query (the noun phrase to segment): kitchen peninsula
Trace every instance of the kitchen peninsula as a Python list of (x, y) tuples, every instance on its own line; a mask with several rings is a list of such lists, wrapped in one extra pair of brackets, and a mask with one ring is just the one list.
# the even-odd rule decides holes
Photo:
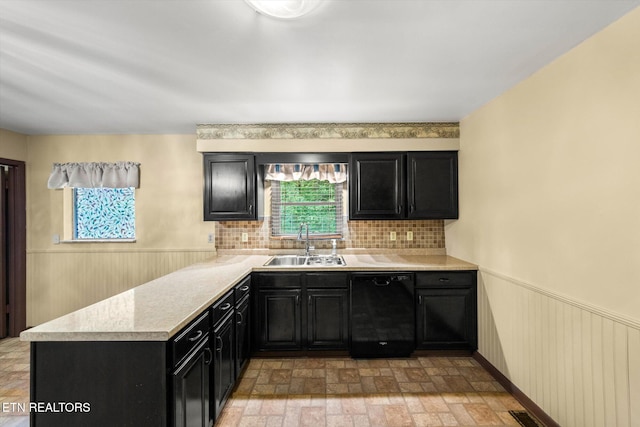
[[(265, 266), (271, 255), (228, 254), (216, 257), (207, 262), (194, 265), (162, 277), (67, 315), (25, 331), (21, 335), (22, 340), (31, 341), (31, 402), (65, 402), (86, 404), (90, 411), (48, 412), (31, 413), (33, 426), (57, 425), (78, 426), (146, 425), (163, 426), (180, 425), (186, 411), (193, 409), (193, 391), (202, 391), (206, 399), (202, 405), (203, 426), (214, 420), (219, 408), (216, 404), (209, 410), (209, 388), (215, 389), (219, 377), (209, 386), (209, 366), (216, 372), (217, 352), (222, 351), (225, 334), (218, 329), (225, 319), (231, 319), (226, 310), (233, 312), (235, 300), (236, 314), (240, 313), (238, 303), (249, 299), (250, 280), (251, 274), (280, 273), (342, 272), (346, 277), (357, 272), (407, 272), (418, 275), (432, 272), (454, 274), (440, 279), (439, 288), (450, 286), (456, 287), (457, 273), (470, 272), (473, 278), (473, 313), (475, 317), (475, 265), (443, 255), (344, 254), (346, 266), (318, 267)], [(194, 387), (182, 372), (201, 369)], [(423, 288), (431, 286), (429, 276), (425, 276)], [(192, 362), (189, 355), (199, 352)], [(234, 384), (232, 376), (229, 388)], [(240, 373), (236, 367), (236, 378)]]

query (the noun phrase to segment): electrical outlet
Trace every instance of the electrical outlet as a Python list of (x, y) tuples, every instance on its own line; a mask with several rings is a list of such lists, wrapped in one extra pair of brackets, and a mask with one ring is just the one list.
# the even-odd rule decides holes
[(391, 231), (390, 234), (389, 239), (390, 237), (390, 241), (395, 241), (396, 239), (396, 233), (395, 231)]
[(52, 243), (55, 244), (60, 244), (60, 238), (59, 234), (54, 234), (52, 237)]
[(244, 232), (243, 232), (241, 236), (241, 241), (244, 242), (248, 242), (248, 233)]
[(215, 239), (214, 233), (209, 233), (208, 236), (208, 243), (214, 243), (214, 239)]
[(413, 239), (413, 232), (411, 231), (407, 231), (407, 237), (406, 235), (407, 241), (412, 241)]

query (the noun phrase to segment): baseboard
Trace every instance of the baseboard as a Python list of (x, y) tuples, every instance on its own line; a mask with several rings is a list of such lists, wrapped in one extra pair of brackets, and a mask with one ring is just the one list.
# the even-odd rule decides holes
[(523, 407), (542, 423), (547, 427), (560, 427), (560, 425), (547, 414), (542, 409), (517, 387), (493, 365), (479, 353), (477, 351), (473, 353), (472, 357), (484, 368), (509, 392), (518, 400)]

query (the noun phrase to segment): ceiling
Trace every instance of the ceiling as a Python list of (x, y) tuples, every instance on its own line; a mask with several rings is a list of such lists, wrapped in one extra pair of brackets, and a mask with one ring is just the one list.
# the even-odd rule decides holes
[(326, 123), (458, 121), (637, 6), (640, 0), (441, 0), (329, 0), (305, 17), (292, 21), (278, 20), (257, 14), (243, 0), (0, 0), (0, 127), (26, 134), (136, 133), (195, 133), (196, 123)]

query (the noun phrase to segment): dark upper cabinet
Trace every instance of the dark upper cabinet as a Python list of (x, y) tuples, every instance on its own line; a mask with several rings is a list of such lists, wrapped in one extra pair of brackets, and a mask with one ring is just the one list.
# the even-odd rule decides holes
[(205, 176), (204, 189), (204, 221), (229, 220), (256, 219), (256, 184), (255, 161), (254, 154), (230, 154), (204, 153), (204, 172)]
[(458, 182), (457, 151), (432, 151), (430, 152), (387, 153), (355, 153), (351, 154), (350, 175), (350, 219), (449, 219), (458, 218)]
[(405, 203), (405, 175), (404, 171), (405, 155), (401, 153), (352, 153), (350, 164), (350, 219), (400, 219), (404, 217)]
[(422, 272), (416, 273), (416, 284), (417, 324), (416, 332), (418, 349), (444, 349), (477, 350), (477, 330), (476, 271), (465, 271), (463, 272)]
[(458, 179), (457, 152), (452, 151), (444, 152), (416, 152), (408, 153), (407, 159), (408, 171), (407, 187), (408, 201), (407, 219), (453, 219), (458, 218)]

